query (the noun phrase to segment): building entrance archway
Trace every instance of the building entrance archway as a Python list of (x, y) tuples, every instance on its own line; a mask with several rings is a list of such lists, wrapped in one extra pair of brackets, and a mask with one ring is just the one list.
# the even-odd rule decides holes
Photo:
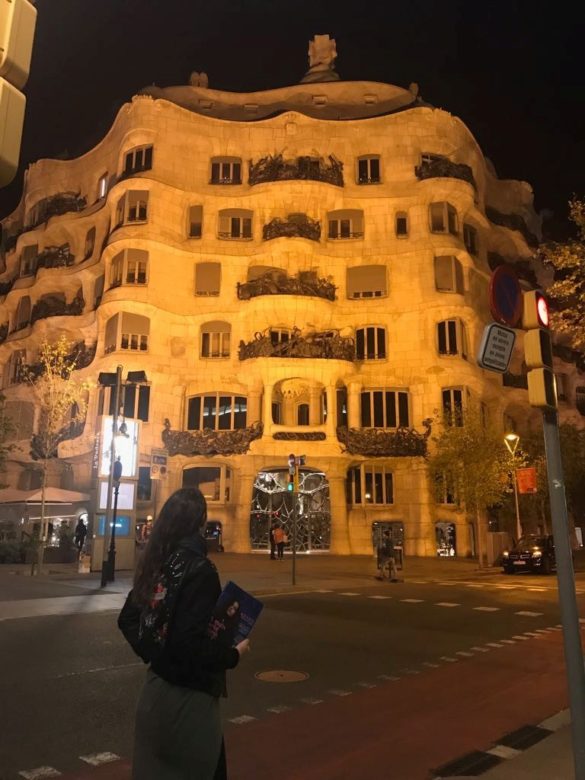
[(299, 492), (296, 497), (287, 489), (289, 478), (287, 468), (276, 467), (263, 469), (257, 473), (254, 481), (250, 520), (250, 541), (252, 550), (269, 550), (269, 530), (272, 523), (277, 522), (282, 526), (288, 538), (286, 549), (292, 550), (293, 540), (293, 517), (296, 500), (297, 518), (296, 549), (298, 553), (324, 552), (330, 550), (331, 522), (329, 484), (325, 474), (321, 471), (302, 468), (299, 472)]

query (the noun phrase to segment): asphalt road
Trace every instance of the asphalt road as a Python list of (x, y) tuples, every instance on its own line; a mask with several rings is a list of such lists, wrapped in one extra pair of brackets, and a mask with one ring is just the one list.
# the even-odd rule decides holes
[[(481, 656), (481, 674), (487, 690), (500, 669), (508, 643), (521, 642), (510, 638), (559, 624), (555, 578), (509, 577), (497, 575), (438, 581), (423, 576), (394, 584), (356, 577), (348, 587), (342, 584), (272, 593), (264, 586), (265, 611), (253, 634), (252, 651), (229, 677), (229, 696), (223, 707), (228, 745), (242, 740), (243, 721), (263, 722), (284, 716), (302, 721), (317, 703), (344, 700), (359, 720), (358, 695), (397, 678), (424, 687), (424, 674), (442, 674), (438, 696), (453, 697), (449, 681), (456, 679), (465, 660)], [(0, 697), (2, 716), (0, 735), (0, 780), (16, 780), (21, 772), (46, 765), (63, 773), (80, 771), (80, 757), (108, 751), (124, 758), (131, 756), (134, 707), (144, 674), (144, 667), (132, 654), (115, 626), (115, 611), (3, 620), (0, 624)], [(264, 682), (256, 678), (257, 673), (278, 670), (306, 673), (306, 680), (287, 684)], [(522, 648), (513, 648), (517, 653), (528, 652), (530, 637)], [(559, 703), (551, 701), (551, 715)], [(353, 693), (355, 705), (349, 703)]]

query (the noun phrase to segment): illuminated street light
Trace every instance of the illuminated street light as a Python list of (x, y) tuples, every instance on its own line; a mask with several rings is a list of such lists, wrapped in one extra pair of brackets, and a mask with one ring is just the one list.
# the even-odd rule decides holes
[(514, 433), (509, 433), (504, 436), (504, 442), (512, 458), (512, 468), (514, 489), (515, 501), (516, 523), (516, 532), (518, 541), (522, 535), (522, 530), (520, 518), (518, 488), (515, 462), (516, 458), (516, 452), (520, 437)]

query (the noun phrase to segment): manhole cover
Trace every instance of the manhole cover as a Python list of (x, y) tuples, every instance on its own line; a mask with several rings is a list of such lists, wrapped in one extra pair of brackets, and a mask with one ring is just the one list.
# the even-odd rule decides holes
[(282, 670), (270, 670), (272, 671), (259, 672), (255, 674), (256, 679), (267, 682), (278, 683), (286, 683), (299, 682), (308, 679), (309, 675), (307, 673), (301, 672)]

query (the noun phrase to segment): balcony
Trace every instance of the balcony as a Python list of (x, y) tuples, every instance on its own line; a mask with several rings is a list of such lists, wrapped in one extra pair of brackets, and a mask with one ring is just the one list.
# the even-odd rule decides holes
[(528, 227), (524, 218), (517, 214), (505, 214), (487, 205), (486, 210), (486, 216), (493, 224), (520, 232), (529, 246), (534, 247), (538, 247), (539, 241), (537, 237), (529, 231)]
[(415, 166), (415, 175), (419, 180), (423, 180), (433, 178), (456, 178), (467, 182), (476, 188), (472, 167), (462, 163), (456, 163), (446, 158), (435, 158), (437, 159), (425, 160), (418, 166)]
[(65, 244), (60, 246), (52, 246), (48, 247), (38, 254), (36, 261), (37, 270), (41, 268), (54, 268), (69, 267), (74, 264), (75, 256), (71, 254), (69, 244)]
[(263, 426), (261, 422), (256, 422), (245, 428), (225, 431), (209, 430), (187, 431), (172, 431), (169, 419), (165, 419), (162, 435), (162, 441), (170, 456), (183, 455), (188, 457), (196, 455), (224, 455), (243, 454), (247, 452), (252, 441), (262, 436)]
[(64, 192), (51, 196), (40, 201), (36, 204), (31, 211), (31, 216), (30, 221), (25, 230), (31, 230), (46, 222), (53, 216), (59, 216), (71, 212), (79, 212), (86, 208), (86, 199), (78, 193)]
[(237, 295), (240, 300), (244, 300), (263, 295), (291, 295), (312, 296), (334, 301), (336, 288), (329, 278), (319, 278), (314, 271), (298, 272), (295, 277), (288, 277), (285, 272), (270, 271), (257, 278), (244, 283), (237, 283)]
[(15, 282), (17, 277), (10, 279), (0, 283), (0, 296), (4, 296), (8, 294), (12, 288)]
[(427, 441), (431, 433), (431, 419), (425, 419), (422, 424), (426, 428), (424, 435), (411, 428), (398, 428), (394, 430), (375, 428), (348, 428), (343, 426), (337, 427), (337, 438), (348, 453), (361, 455), (369, 457), (405, 457), (420, 456), (425, 457), (427, 453)]
[(48, 295), (36, 302), (32, 309), (31, 318), (31, 324), (41, 319), (56, 316), (77, 316), (83, 313), (85, 302), (80, 292), (69, 304), (62, 298), (62, 293), (52, 295)]
[(8, 335), (9, 329), (9, 325), (7, 321), (0, 326), (0, 344), (4, 342), (6, 339)]
[[(91, 364), (95, 356), (97, 347), (97, 341), (90, 345), (86, 345), (82, 340), (73, 345), (70, 353), (64, 358), (64, 362), (68, 365), (74, 364), (74, 370), (79, 370), (85, 368)], [(19, 381), (22, 381), (24, 373), (33, 380), (37, 378), (42, 374), (43, 368), (42, 363), (27, 364), (24, 371), (21, 371), (21, 376)], [(72, 436), (63, 438), (71, 438), (75, 438)]]
[(260, 159), (256, 163), (249, 161), (249, 182), (251, 186), (262, 183), (279, 181), (300, 180), (320, 181), (342, 187), (344, 183), (343, 176), (343, 163), (331, 155), (328, 158), (329, 164), (322, 158), (317, 158), (305, 156), (301, 156), (291, 160), (285, 160), (281, 154), (269, 155)]
[(263, 226), (263, 240), (270, 240), (281, 237), (297, 237), (304, 238), (315, 241), (320, 241), (321, 233), (320, 221), (312, 219), (304, 214), (289, 214), (286, 219), (274, 218), (270, 222)]
[(247, 343), (240, 341), (239, 350), (239, 359), (244, 360), (259, 357), (332, 359), (353, 361), (355, 357), (355, 344), (352, 338), (340, 336), (338, 331), (311, 332), (303, 336), (300, 330), (294, 327), (288, 339), (273, 344), (270, 328), (262, 333), (257, 333), (255, 339)]

